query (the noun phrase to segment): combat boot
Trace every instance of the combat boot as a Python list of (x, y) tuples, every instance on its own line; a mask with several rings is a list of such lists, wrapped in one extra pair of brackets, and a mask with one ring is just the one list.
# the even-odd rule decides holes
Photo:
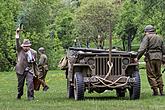
[(163, 96), (165, 95), (162, 88), (159, 88), (160, 95)]
[(21, 99), (21, 96), (20, 95), (17, 95), (16, 99), (19, 99), (17, 100)]
[(28, 97), (29, 102), (30, 101), (34, 100), (34, 97)]
[(45, 92), (50, 88), (46, 85), (43, 89), (44, 92), (45, 90)]
[(155, 87), (153, 90), (153, 94), (151, 95), (156, 96), (158, 95), (158, 91)]

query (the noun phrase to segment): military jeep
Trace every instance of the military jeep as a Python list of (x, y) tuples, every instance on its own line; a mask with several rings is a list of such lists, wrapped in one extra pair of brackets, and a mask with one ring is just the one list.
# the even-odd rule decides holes
[(128, 89), (129, 93), (130, 99), (139, 99), (140, 97), (140, 88), (141, 88), (139, 71), (138, 68), (138, 63), (134, 61), (134, 57), (135, 59), (137, 55), (138, 54), (134, 52), (116, 51), (111, 50), (111, 58), (109, 61), (109, 51), (104, 49), (80, 48), (70, 47), (68, 50), (67, 54), (68, 62), (68, 68), (66, 69), (67, 89), (67, 97), (69, 98), (73, 98), (76, 100), (80, 100), (84, 99), (84, 92), (87, 90), (91, 93), (95, 91), (99, 93), (103, 93), (106, 90), (116, 90), (116, 93), (117, 97), (125, 97), (125, 94)]

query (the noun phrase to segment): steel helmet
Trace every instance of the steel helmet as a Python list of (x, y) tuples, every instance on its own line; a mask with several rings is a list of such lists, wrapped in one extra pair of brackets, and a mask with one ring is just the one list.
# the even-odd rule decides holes
[(41, 46), (38, 50), (38, 52), (44, 53), (45, 51), (46, 50), (42, 47)]
[(147, 25), (144, 30), (146, 32), (154, 32), (155, 30), (154, 26), (150, 25)]

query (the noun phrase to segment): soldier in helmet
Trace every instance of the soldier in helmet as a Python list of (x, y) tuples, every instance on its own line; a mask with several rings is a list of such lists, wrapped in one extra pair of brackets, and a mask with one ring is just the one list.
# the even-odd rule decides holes
[(146, 63), (146, 67), (147, 77), (152, 90), (153, 90), (153, 96), (157, 96), (158, 94), (158, 89), (162, 97), (164, 95), (163, 90), (163, 85), (164, 87), (161, 71), (161, 66), (162, 56), (165, 52), (165, 48), (164, 47), (162, 38), (158, 35), (156, 34), (155, 29), (152, 25), (147, 25), (144, 30), (145, 32), (145, 36), (142, 41), (139, 48), (138, 53), (136, 60), (139, 60), (143, 54), (145, 55), (145, 59), (144, 60)]
[(99, 35), (98, 36), (98, 47), (99, 49), (103, 49), (104, 44), (104, 40), (103, 36)]
[(38, 66), (39, 70), (39, 79), (43, 82), (41, 83), (43, 87), (43, 91), (47, 91), (49, 88), (46, 84), (45, 80), (48, 70), (48, 62), (47, 55), (45, 53), (45, 49), (42, 47), (41, 46), (38, 50), (38, 51), (40, 55)]

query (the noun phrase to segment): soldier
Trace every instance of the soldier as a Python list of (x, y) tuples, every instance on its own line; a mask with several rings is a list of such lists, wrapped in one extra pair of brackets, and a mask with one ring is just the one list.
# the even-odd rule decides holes
[(99, 49), (103, 49), (104, 44), (104, 40), (103, 36), (99, 35), (98, 36), (98, 47)]
[(20, 46), (19, 39), (19, 34), (20, 30), (19, 27), (16, 31), (16, 43), (17, 57), (16, 72), (18, 80), (18, 90), (17, 99), (21, 99), (21, 97), (23, 94), (23, 89), (25, 80), (26, 78), (27, 88), (27, 94), (28, 100), (33, 100), (34, 98), (34, 91), (33, 76), (34, 76), (33, 63), (34, 62), (36, 61), (37, 52), (31, 48), (30, 49), (31, 44), (29, 40), (28, 39), (24, 39), (23, 43)]
[(82, 47), (80, 40), (77, 36), (74, 40), (74, 46), (77, 47)]
[(144, 60), (146, 63), (146, 67), (147, 77), (152, 90), (153, 90), (153, 96), (157, 96), (158, 94), (158, 88), (161, 96), (163, 96), (164, 95), (163, 90), (163, 83), (161, 71), (161, 67), (162, 55), (163, 54), (165, 53), (165, 49), (164, 47), (162, 38), (158, 36), (155, 32), (155, 28), (151, 25), (147, 25), (144, 30), (145, 32), (145, 38), (144, 36), (142, 43), (141, 41), (140, 47), (138, 51), (138, 55), (136, 60), (139, 60), (143, 54), (145, 55), (145, 59)]
[(46, 84), (45, 80), (48, 70), (48, 62), (47, 57), (45, 53), (45, 49), (42, 47), (41, 46), (38, 50), (38, 51), (40, 55), (38, 67), (39, 69), (39, 78), (42, 83), (41, 83), (43, 87), (43, 91), (47, 91), (49, 88)]

